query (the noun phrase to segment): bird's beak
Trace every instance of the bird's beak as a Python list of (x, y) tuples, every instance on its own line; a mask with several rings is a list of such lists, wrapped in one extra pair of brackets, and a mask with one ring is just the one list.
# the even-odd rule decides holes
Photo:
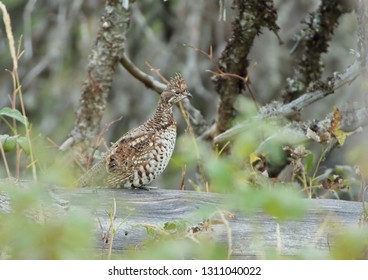
[(187, 92), (186, 97), (191, 98), (193, 97), (191, 93)]

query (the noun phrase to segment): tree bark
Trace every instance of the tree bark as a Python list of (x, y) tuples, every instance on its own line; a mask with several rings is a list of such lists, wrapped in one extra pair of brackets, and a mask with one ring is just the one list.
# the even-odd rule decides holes
[[(219, 60), (219, 66), (222, 72), (246, 78), (247, 74), (248, 61), (247, 58), (256, 36), (260, 34), (262, 27), (267, 27), (272, 31), (276, 32), (280, 28), (276, 25), (277, 13), (273, 6), (273, 1), (267, 0), (257, 1), (252, 0), (248, 1), (234, 1), (234, 6), (237, 10), (237, 15), (232, 24), (232, 34), (228, 40), (224, 51), (223, 51)], [(216, 90), (220, 97), (220, 103), (217, 111), (216, 122), (216, 136), (229, 128), (233, 119), (236, 115), (236, 111), (234, 105), (238, 97), (244, 89), (245, 84), (243, 80), (223, 75), (216, 75), (214, 81)]]
[(81, 143), (88, 144), (97, 136), (100, 131), (100, 125), (106, 105), (106, 100), (111, 87), (112, 80), (115, 72), (116, 65), (119, 61), (123, 53), (125, 44), (126, 36), (130, 23), (131, 9), (131, 2), (127, 9), (123, 7), (121, 1), (113, 0), (107, 0), (105, 4), (105, 11), (101, 18), (97, 37), (95, 45), (90, 54), (86, 80), (82, 84), (80, 103), (76, 113), (76, 118), (74, 126), (68, 139), (59, 149), (64, 150), (73, 145)]
[(340, 0), (323, 0), (316, 12), (310, 14), (308, 19), (305, 21), (306, 27), (301, 30), (297, 38), (296, 48), (300, 49), (296, 65), (294, 71), (293, 77), (288, 78), (286, 88), (283, 94), (285, 103), (296, 99), (306, 91), (310, 83), (320, 81), (324, 67), (321, 58), (322, 54), (328, 52), (329, 41), (331, 40), (334, 30), (337, 25), (339, 18), (345, 13), (351, 12), (353, 7), (352, 1)]

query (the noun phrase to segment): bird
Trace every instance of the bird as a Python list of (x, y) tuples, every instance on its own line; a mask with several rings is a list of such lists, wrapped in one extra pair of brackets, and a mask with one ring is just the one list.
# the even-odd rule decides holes
[(176, 121), (173, 114), (173, 106), (185, 98), (191, 98), (192, 96), (188, 90), (185, 80), (181, 74), (176, 73), (170, 80), (166, 88), (161, 94), (155, 110), (152, 116), (145, 122), (139, 126), (128, 131), (114, 143), (102, 157), (99, 161), (94, 164), (87, 172), (78, 179), (77, 183), (77, 187), (97, 186), (111, 188), (124, 188), (143, 189), (150, 190), (147, 186), (165, 170), (172, 155), (175, 146), (177, 130)]

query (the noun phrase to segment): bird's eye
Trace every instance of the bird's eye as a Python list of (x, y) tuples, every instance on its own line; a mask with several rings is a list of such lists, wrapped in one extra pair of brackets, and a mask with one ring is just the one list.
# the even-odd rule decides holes
[(180, 91), (176, 89), (174, 89), (171, 91), (177, 95), (180, 94)]

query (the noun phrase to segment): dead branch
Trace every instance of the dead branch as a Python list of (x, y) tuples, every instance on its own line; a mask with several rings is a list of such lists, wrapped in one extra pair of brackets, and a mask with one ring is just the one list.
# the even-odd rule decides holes
[(300, 97), (282, 106), (279, 111), (280, 116), (288, 117), (296, 113), (305, 108), (309, 105), (335, 92), (339, 88), (346, 84), (349, 84), (355, 80), (359, 75), (361, 70), (358, 63), (356, 62), (339, 73), (335, 73), (328, 78), (325, 83), (317, 83), (311, 86), (311, 90)]
[[(359, 62), (356, 62), (340, 73), (335, 73), (323, 83), (321, 81), (317, 86), (312, 86), (315, 90), (306, 93), (289, 103), (283, 105), (283, 104), (276, 102), (271, 103), (265, 106), (260, 109), (260, 118), (279, 117), (288, 117), (304, 109), (309, 105), (335, 92), (335, 90), (347, 84), (349, 84), (356, 79), (360, 72)], [(229, 140), (243, 131), (248, 126), (247, 121), (237, 125), (218, 135), (214, 139), (214, 143), (222, 143)]]
[(122, 66), (134, 77), (141, 82), (148, 88), (153, 90), (160, 94), (161, 94), (162, 91), (166, 89), (166, 85), (165, 84), (158, 81), (151, 76), (147, 74), (141, 70), (127, 57), (125, 53), (121, 56), (121, 57), (119, 61)]
[(365, 69), (366, 69), (367, 65), (368, 53), (368, 28), (367, 24), (368, 20), (368, 6), (367, 2), (363, 0), (359, 0), (358, 3), (356, 11), (357, 15), (358, 27), (358, 45), (359, 59), (361, 63), (361, 67)]

